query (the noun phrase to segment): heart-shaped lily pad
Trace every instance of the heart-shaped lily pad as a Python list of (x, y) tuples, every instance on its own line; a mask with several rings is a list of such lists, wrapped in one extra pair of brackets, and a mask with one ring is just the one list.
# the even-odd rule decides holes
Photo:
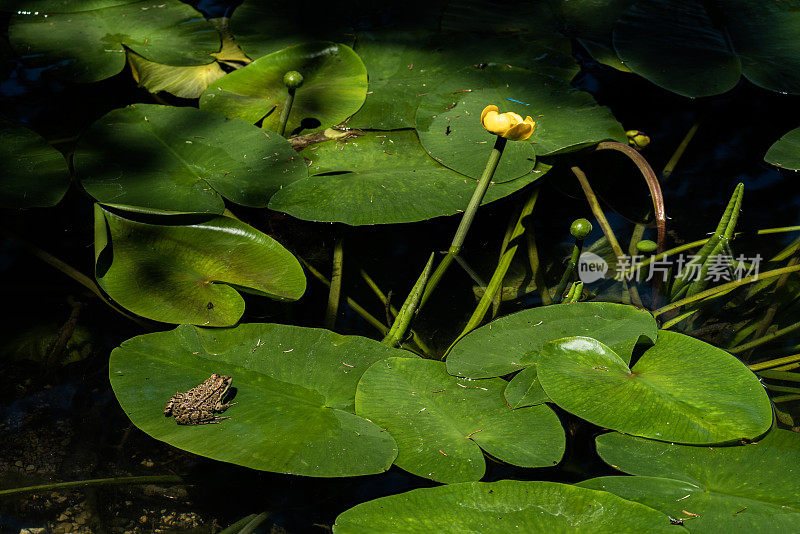
[[(255, 469), (320, 477), (352, 476), (382, 472), (389, 468), (396, 454), (396, 446), (390, 434), (353, 413), (353, 398), (359, 377), (369, 365), (385, 357), (412, 355), (365, 338), (339, 335), (325, 330), (273, 324), (244, 324), (232, 329), (205, 329), (182, 325), (171, 331), (142, 335), (128, 340), (112, 352), (109, 364), (110, 381), (120, 405), (135, 425), (155, 438), (193, 453)], [(231, 376), (236, 393), (232, 400), (237, 403), (224, 412), (225, 419), (218, 424), (180, 425), (163, 413), (168, 399), (178, 391), (185, 392), (206, 380), (213, 373)]]
[(542, 467), (556, 465), (564, 454), (565, 442), (564, 431), (555, 413), (545, 405), (513, 410), (506, 405), (503, 395), (506, 383), (500, 379), (474, 381), (456, 378), (447, 374), (443, 363), (424, 359), (391, 358), (374, 365), (367, 370), (359, 383), (356, 398), (356, 413), (387, 429), (396, 439), (399, 450), (396, 465), (416, 475), (447, 483), (479, 480), (486, 470), (482, 450), (503, 461), (525, 467)]
[(204, 214), (158, 215), (105, 208), (97, 204), (95, 208), (95, 232), (96, 278), (101, 287), (117, 302), (128, 310), (150, 319), (172, 323), (185, 323), (212, 326), (228, 326), (236, 323), (244, 312), (244, 301), (235, 288), (281, 300), (296, 300), (304, 293), (306, 285), (304, 272), (295, 257), (272, 238), (237, 220), (228, 217)]
[(94, 2), (88, 5), (109, 5), (105, 8), (66, 13), (32, 10), (29, 5), (12, 17), (9, 27), (9, 37), (13, 47), (27, 62), (36, 66), (57, 65), (58, 72), (77, 82), (90, 82), (102, 80), (120, 72), (126, 63), (125, 46), (152, 61), (172, 65), (197, 65), (208, 63), (211, 54), (219, 50), (220, 40), (212, 25), (190, 6), (176, 0), (164, 0), (156, 4), (148, 0), (121, 5), (117, 2)]
[(481, 533), (486, 534), (506, 534), (510, 532), (604, 532), (627, 533), (650, 532), (686, 532), (682, 527), (672, 525), (665, 514), (631, 501), (627, 501), (609, 493), (554, 482), (502, 480), (494, 483), (474, 482), (419, 489), (362, 503), (344, 512), (337, 518), (333, 528), (334, 534), (414, 534), (422, 532), (433, 532), (445, 534)]
[(614, 348), (618, 354), (629, 362), (634, 347), (642, 336), (654, 341), (658, 333), (656, 322), (652, 315), (646, 311), (622, 304), (595, 302), (583, 302), (540, 307), (516, 313), (500, 318), (469, 333), (455, 344), (447, 358), (447, 369), (450, 374), (474, 378), (483, 378), (500, 376), (517, 371), (536, 362), (539, 352), (544, 344), (552, 340), (572, 336), (590, 336)]
[[(277, 192), (270, 202), (269, 207), (304, 220), (338, 222), (354, 225), (382, 224), (414, 222), (457, 213), (465, 210), (477, 182), (434, 162), (422, 149), (413, 130), (369, 132), (345, 142), (328, 142), (305, 150), (301, 153), (312, 161), (309, 171), (314, 176), (293, 183)], [(490, 185), (483, 200), (485, 204), (504, 197), (521, 189), (543, 175), (551, 167), (540, 163), (533, 172), (513, 181)], [(484, 155), (487, 159), (492, 147), (482, 144)]]
[(550, 342), (543, 347), (538, 358), (538, 379), (550, 399), (564, 409), (595, 424), (634, 435), (667, 441), (691, 444), (710, 444), (755, 438), (766, 432), (772, 423), (772, 405), (757, 377), (743, 364), (729, 353), (689, 336), (668, 331), (660, 331), (656, 344), (645, 352), (632, 368), (610, 348), (597, 340), (586, 337), (570, 337)]
[(245, 67), (229, 74), (211, 87), (200, 98), (200, 108), (255, 123), (263, 119), (263, 128), (277, 130), (288, 91), (282, 79), (287, 71), (298, 71), (304, 78), (303, 84), (296, 91), (286, 127), (287, 134), (298, 128), (311, 131), (340, 123), (357, 111), (364, 101), (367, 84), (367, 75), (365, 67), (357, 55), (345, 45), (319, 41), (289, 47), (260, 58)]
[(531, 170), (534, 155), (546, 155), (572, 151), (606, 140), (626, 141), (624, 130), (608, 109), (597, 105), (589, 94), (575, 89), (568, 82), (522, 69), (491, 66), (473, 73), (467, 86), (461, 74), (455, 75), (452, 81), (443, 83), (424, 98), (417, 111), (416, 126), (422, 144), (432, 157), (451, 168), (469, 176), (480, 176), (486, 164), (486, 158), (477, 147), (493, 144), (495, 136), (484, 129), (481, 123), (481, 112), (489, 104), (497, 105), (501, 112), (513, 111), (523, 117), (531, 116), (536, 123), (536, 129), (527, 141), (508, 142), (493, 180), (503, 181), (515, 178)]
[(43, 207), (56, 205), (65, 194), (71, 183), (67, 163), (62, 154), (37, 134), (27, 128), (4, 121), (0, 121), (0, 160), (4, 162), (3, 176), (0, 182), (0, 206), (6, 208)]
[(511, 408), (519, 408), (541, 404), (550, 400), (539, 382), (537, 378), (537, 368), (535, 364), (525, 368), (514, 376), (505, 389), (504, 394), (506, 401)]
[(688, 529), (697, 532), (792, 532), (800, 522), (800, 434), (774, 428), (755, 444), (715, 447), (702, 447), (671, 444), (612, 433), (597, 437), (597, 451), (605, 461), (620, 470), (638, 476), (628, 477), (602, 477), (580, 482), (581, 486), (608, 491), (666, 513), (672, 517), (683, 518)]
[(223, 197), (239, 204), (254, 207), (265, 207), (271, 195), (281, 187), (307, 175), (305, 164), (284, 138), (273, 132), (263, 131), (241, 120), (229, 119), (193, 108), (139, 104), (112, 111), (94, 123), (82, 137), (74, 156), (75, 170), (87, 192), (100, 201), (166, 210), (222, 213), (224, 206)]
[(793, 170), (800, 170), (800, 127), (790, 131), (785, 134), (768, 149), (764, 159), (769, 163), (776, 166)]

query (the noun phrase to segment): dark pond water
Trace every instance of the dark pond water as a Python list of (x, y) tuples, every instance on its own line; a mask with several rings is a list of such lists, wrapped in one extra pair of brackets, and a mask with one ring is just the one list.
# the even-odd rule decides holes
[[(120, 476), (181, 474), (186, 485), (127, 485), (44, 492), (0, 500), (0, 532), (16, 533), (26, 528), (67, 532), (215, 532), (249, 514), (269, 512), (271, 517), (257, 532), (326, 532), (337, 515), (361, 501), (435, 484), (393, 468), (387, 474), (346, 479), (316, 479), (258, 472), (194, 456), (157, 441), (133, 427), (119, 406), (108, 383), (108, 353), (123, 340), (144, 332), (140, 326), (113, 313), (82, 287), (35, 257), (14, 239), (3, 237), (0, 247), (4, 345), (0, 394), (0, 489), (44, 483)], [(656, 171), (661, 169), (692, 124), (702, 117), (700, 129), (671, 177), (662, 184), (668, 217), (668, 247), (702, 238), (714, 228), (737, 182), (746, 186), (735, 249), (747, 255), (776, 253), (795, 236), (786, 233), (756, 238), (747, 234), (759, 229), (797, 224), (800, 219), (799, 177), (763, 163), (763, 153), (782, 134), (800, 124), (799, 97), (769, 93), (742, 80), (736, 88), (723, 96), (692, 101), (660, 89), (644, 80), (594, 62), (576, 44), (575, 53), (583, 68), (573, 83), (610, 108), (623, 126), (646, 131), (653, 141), (644, 154)], [(326, 273), (336, 238), (346, 242), (344, 291), (380, 318), (385, 312), (358, 278), (358, 266), (366, 269), (399, 307), (431, 250), (445, 250), (459, 221), (454, 217), (398, 226), (357, 228), (304, 222), (272, 211), (237, 209), (241, 219), (263, 230)], [(0, 115), (28, 125), (52, 139), (68, 139), (107, 111), (133, 102), (154, 102), (153, 97), (135, 85), (127, 72), (91, 86), (74, 87), (52, 81), (38, 71), (17, 64), (9, 77), (0, 82)], [(73, 188), (56, 208), (2, 211), (3, 227), (88, 275), (93, 269), (92, 203)], [(544, 181), (533, 222), (543, 260), (556, 280), (571, 245), (567, 228), (574, 218), (593, 216), (570, 175), (554, 170)], [(650, 211), (645, 184), (626, 161), (599, 158), (586, 163), (586, 170), (605, 199), (611, 224), (622, 242), (626, 244), (634, 224)], [(485, 481), (507, 478), (572, 482), (612, 472), (593, 452), (591, 439), (600, 429), (558, 412), (572, 439), (564, 461), (553, 469), (525, 470), (490, 461)], [(418, 329), (435, 350), (442, 351), (462, 329), (475, 304), (471, 281), (462, 269), (453, 268), (417, 321)], [(463, 251), (463, 258), (485, 279), (491, 275), (510, 214), (525, 200), (522, 192), (481, 209)], [(328, 290), (310, 278), (308, 291), (301, 301), (287, 306), (248, 296), (244, 322), (269, 321), (321, 327)], [(30, 359), (31, 345), (60, 331), (72, 316), (77, 319), (74, 336), (59, 360)], [(336, 330), (375, 338), (375, 333), (359, 316), (343, 306)], [(536, 293), (503, 303), (501, 315), (539, 304)], [(718, 328), (733, 330), (737, 317), (718, 316)], [(201, 8), (217, 15), (226, 8), (218, 2), (201, 2)], [(800, 343), (800, 338), (789, 336), (782, 345), (786, 350)], [(378, 14), (385, 20), (392, 20), (392, 5)], [(603, 236), (596, 226), (588, 244)], [(797, 403), (785, 407), (797, 416)]]

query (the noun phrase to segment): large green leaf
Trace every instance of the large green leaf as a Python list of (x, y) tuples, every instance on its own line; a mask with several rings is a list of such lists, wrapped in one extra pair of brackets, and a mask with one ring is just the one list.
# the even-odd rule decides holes
[(630, 0), (554, 0), (564, 25), (563, 30), (566, 34), (577, 39), (597, 61), (626, 72), (631, 72), (618, 58), (612, 44), (612, 31), (614, 24), (621, 13), (631, 4)]
[(756, 438), (767, 431), (772, 423), (772, 405), (757, 377), (735, 357), (720, 349), (685, 335), (668, 331), (660, 331), (656, 344), (645, 352), (632, 368), (610, 348), (597, 340), (586, 337), (571, 337), (550, 342), (542, 348), (537, 362), (538, 379), (550, 399), (564, 409), (597, 425), (648, 438), (691, 444), (709, 444)]
[(590, 336), (612, 347), (629, 363), (634, 346), (642, 336), (655, 341), (658, 331), (655, 319), (646, 311), (622, 304), (595, 302), (585, 302), (539, 307), (505, 316), (471, 332), (455, 344), (447, 358), (447, 369), (450, 374), (474, 378), (482, 378), (500, 376), (519, 370), (536, 362), (543, 345), (552, 340), (572, 336)]
[(26, 11), (33, 13), (49, 14), (52, 13), (72, 13), (119, 6), (134, 3), (138, 0), (0, 0), (0, 10), (9, 12)]
[(515, 375), (505, 388), (504, 395), (506, 401), (511, 408), (519, 408), (541, 404), (550, 400), (538, 380), (536, 364), (526, 367)]
[(36, 66), (58, 65), (59, 72), (77, 82), (89, 82), (101, 80), (119, 73), (126, 63), (125, 46), (152, 61), (172, 65), (197, 65), (209, 62), (209, 54), (219, 51), (220, 40), (212, 25), (190, 6), (176, 0), (164, 0), (157, 4), (146, 0), (122, 5), (117, 2), (106, 2), (113, 7), (70, 13), (47, 13), (28, 10), (20, 12), (12, 17), (9, 28), (9, 37), (15, 50), (30, 63)]
[(597, 437), (597, 451), (605, 461), (620, 470), (638, 476), (630, 477), (602, 477), (582, 482), (581, 486), (608, 491), (659, 510), (673, 517), (686, 519), (685, 526), (692, 532), (712, 532), (724, 534), (734, 532), (793, 532), (800, 522), (800, 435), (786, 430), (774, 429), (756, 444), (712, 448), (671, 444), (612, 433)]
[(317, 41), (290, 47), (260, 58), (249, 65), (227, 75), (200, 97), (200, 108), (255, 123), (263, 119), (263, 128), (278, 130), (280, 117), (288, 91), (282, 79), (287, 71), (298, 71), (304, 78), (304, 83), (296, 91), (286, 129), (287, 133), (299, 128), (311, 130), (338, 124), (357, 111), (364, 101), (367, 84), (367, 75), (365, 67), (354, 51), (345, 45), (328, 42)]
[[(409, 354), (365, 338), (339, 335), (325, 330), (273, 324), (244, 324), (232, 329), (205, 329), (182, 325), (171, 331), (142, 335), (128, 340), (112, 352), (109, 364), (110, 381), (120, 405), (136, 426), (153, 437), (185, 450), (215, 459), (262, 470), (322, 477), (352, 476), (382, 472), (389, 468), (396, 454), (396, 447), (391, 435), (376, 425), (353, 414), (353, 399), (359, 377), (370, 364), (388, 356)], [(186, 391), (207, 379), (213, 372), (232, 376), (236, 404), (224, 413), (231, 418), (216, 424), (180, 426), (163, 414), (166, 402), (177, 391)]]
[(800, 170), (800, 126), (786, 133), (768, 149), (764, 159), (769, 163), (776, 166), (793, 170)]
[(270, 237), (235, 219), (207, 214), (160, 215), (108, 209), (97, 204), (95, 208), (95, 233), (96, 277), (100, 285), (114, 300), (127, 309), (144, 317), (170, 323), (186, 323), (207, 326), (228, 326), (237, 323), (244, 310), (244, 301), (235, 288), (281, 300), (296, 300), (304, 293), (306, 285), (304, 273), (294, 256)]
[[(382, 224), (414, 222), (457, 213), (464, 210), (476, 186), (476, 181), (452, 171), (432, 160), (421, 147), (413, 130), (368, 132), (347, 142), (328, 142), (304, 151), (303, 155), (311, 159), (310, 174), (332, 173), (336, 174), (313, 176), (293, 183), (275, 194), (268, 207), (304, 220), (338, 222), (354, 225)], [(514, 181), (490, 185), (482, 203), (488, 203), (513, 193), (534, 181), (548, 171), (550, 166), (540, 163), (533, 172)], [(487, 159), (491, 148), (487, 146), (482, 151)]]
[(60, 152), (55, 149), (41, 137), (29, 129), (4, 121), (0, 121), (0, 158), (4, 165), (0, 182), (0, 207), (10, 208), (43, 207), (56, 205), (65, 194), (70, 184), (69, 170), (66, 161)]
[(550, 408), (542, 406), (513, 410), (506, 405), (503, 395), (506, 383), (500, 379), (474, 381), (456, 378), (446, 374), (444, 363), (422, 359), (392, 358), (370, 366), (359, 383), (356, 398), (356, 413), (387, 429), (396, 439), (399, 451), (395, 464), (416, 475), (447, 483), (478, 480), (484, 475), (485, 467), (482, 450), (503, 461), (523, 467), (542, 467), (556, 465), (564, 454), (565, 436), (558, 418)]
[(419, 489), (362, 503), (344, 512), (337, 518), (333, 528), (334, 534), (395, 534), (428, 532), (461, 534), (466, 533), (494, 534), (547, 532), (560, 533), (610, 532), (621, 533), (662, 532), (685, 532), (683, 528), (671, 525), (667, 516), (643, 505), (622, 499), (612, 494), (553, 482), (504, 480), (490, 483), (474, 482)]
[(223, 197), (239, 204), (254, 207), (265, 207), (271, 195), (280, 188), (307, 175), (305, 164), (285, 139), (273, 132), (265, 132), (239, 119), (229, 119), (193, 108), (138, 104), (112, 111), (94, 123), (82, 137), (74, 156), (75, 171), (87, 192), (100, 201), (166, 210), (222, 212), (224, 206)]
[(369, 74), (369, 89), (364, 105), (348, 122), (348, 126), (357, 128), (394, 129), (413, 127), (416, 110), (423, 97), (458, 72), (467, 87), (474, 70), (462, 68), (497, 63), (529, 68), (537, 72), (569, 80), (578, 72), (577, 64), (571, 56), (569, 41), (563, 37), (548, 34), (546, 38), (524, 38), (518, 35), (496, 35), (489, 38), (475, 39), (474, 35), (463, 33), (437, 33), (418, 31), (383, 31), (358, 34), (355, 50), (363, 60)]
[(496, 137), (484, 129), (480, 119), (482, 110), (491, 103), (500, 107), (500, 112), (513, 111), (524, 117), (530, 115), (536, 122), (536, 129), (527, 141), (508, 142), (494, 177), (495, 182), (510, 180), (524, 174), (532, 168), (534, 155), (545, 155), (573, 151), (608, 139), (626, 141), (625, 132), (608, 109), (597, 105), (588, 93), (576, 90), (563, 80), (541, 75), (522, 69), (490, 66), (475, 72), (466, 85), (462, 75), (455, 75), (450, 81), (441, 84), (423, 99), (416, 113), (416, 127), (423, 147), (440, 163), (469, 176), (480, 176), (486, 164), (486, 156), (480, 147), (491, 147)]

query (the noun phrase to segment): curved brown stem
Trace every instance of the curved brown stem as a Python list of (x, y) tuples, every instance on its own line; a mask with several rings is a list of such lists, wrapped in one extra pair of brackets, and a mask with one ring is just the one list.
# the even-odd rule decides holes
[(655, 173), (647, 161), (638, 151), (627, 145), (613, 141), (599, 143), (595, 148), (596, 151), (605, 150), (615, 150), (623, 153), (631, 159), (643, 175), (650, 191), (653, 202), (658, 235), (657, 240), (657, 252), (662, 252), (664, 248), (665, 235), (666, 231), (666, 219), (663, 195), (657, 178)]

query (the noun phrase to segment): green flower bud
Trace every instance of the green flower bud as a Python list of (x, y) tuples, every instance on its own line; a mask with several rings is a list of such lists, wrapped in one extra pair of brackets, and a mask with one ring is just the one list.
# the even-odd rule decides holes
[(571, 235), (577, 239), (582, 240), (586, 238), (592, 231), (592, 224), (586, 219), (582, 218), (576, 220), (572, 223), (570, 227), (570, 231)]
[(627, 130), (626, 134), (629, 144), (638, 150), (647, 146), (650, 142), (650, 137), (638, 130)]
[(297, 89), (303, 84), (304, 78), (298, 71), (288, 71), (283, 78), (283, 84), (290, 89)]
[(638, 251), (644, 254), (647, 254), (655, 252), (657, 248), (657, 244), (650, 240), (643, 240), (638, 242), (636, 246)]

